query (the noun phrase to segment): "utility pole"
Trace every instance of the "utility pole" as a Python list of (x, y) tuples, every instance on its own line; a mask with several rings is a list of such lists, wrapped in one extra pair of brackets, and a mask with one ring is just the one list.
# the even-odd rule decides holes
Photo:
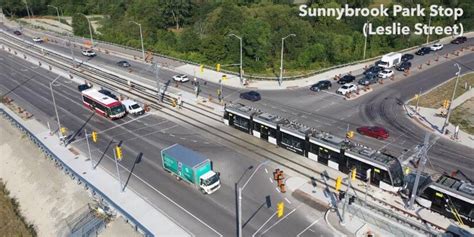
[(233, 36), (237, 38), (238, 40), (239, 38), (240, 44), (240, 60), (239, 69), (240, 71), (239, 70), (240, 83), (242, 86), (243, 82), (243, 62), (242, 51), (243, 53), (242, 48), (242, 37), (240, 37), (234, 34), (229, 34), (229, 36)]
[(279, 85), (281, 86), (283, 78), (283, 61), (284, 45), (284, 40), (289, 37), (294, 37), (297, 35), (293, 34), (291, 34), (287, 35), (288, 36), (282, 38), (281, 49), (280, 68)]
[(412, 189), (411, 196), (409, 204), (409, 208), (410, 210), (414, 210), (414, 204), (417, 194), (420, 176), (424, 169), (426, 162), (427, 158), (426, 157), (429, 147), (429, 143), (430, 133), (426, 133), (423, 146), (417, 155), (419, 164), (418, 165), (414, 185)]
[[(429, 31), (427, 35), (426, 44), (430, 43), (429, 42), (429, 38), (430, 34)], [(430, 13), (429, 19), (428, 28), (430, 28), (431, 24), (431, 15)]]
[(157, 62), (155, 65), (155, 68), (156, 66), (155, 71), (156, 85), (157, 89), (157, 93), (158, 101), (161, 102), (160, 90), (161, 90), (160, 86), (159, 77), (159, 65)]
[(453, 101), (455, 98), (455, 96), (459, 79), (461, 74), (461, 68), (458, 63), (455, 63), (454, 66), (456, 66), (458, 68), (458, 72), (456, 73), (457, 77), (455, 83), (454, 89), (452, 95), (451, 100), (449, 104), (449, 105), (445, 122), (442, 128), (442, 134), (446, 133), (445, 132), (445, 130), (449, 123), (449, 118), (451, 113)]
[(31, 17), (28, 4), (27, 1), (28, 0), (24, 0), (26, 1), (24, 2), (26, 6), (27, 14), (29, 19), (31, 20)]
[(46, 5), (49, 7), (55, 8), (56, 10), (59, 23), (61, 23), (60, 18), (59, 12), (59, 8), (55, 6), (51, 5)]
[[(71, 33), (71, 35), (69, 35), (69, 41), (72, 60), (72, 65), (74, 69), (76, 66), (75, 58), (74, 53), (73, 46), (74, 48), (75, 41), (74, 37)], [(72, 38), (72, 42), (71, 40)]]
[(349, 190), (351, 187), (351, 175), (353, 171), (351, 171), (348, 176), (348, 183), (345, 194), (344, 198), (343, 211), (342, 209), (341, 221), (340, 223), (343, 227), (346, 223), (345, 222), (345, 212), (348, 200), (349, 200)]
[(92, 169), (94, 169), (94, 165), (91, 153), (90, 145), (88, 135), (86, 129), (84, 129), (85, 136), (88, 150), (89, 156), (89, 158), (91, 162)]
[(82, 13), (78, 13), (78, 14), (83, 15), (86, 19), (88, 23), (90, 35), (91, 42), (92, 48), (94, 45), (92, 33), (92, 30), (91, 23), (87, 16), (86, 15)]
[(145, 61), (145, 55), (144, 48), (143, 37), (142, 28), (141, 24), (134, 21), (130, 21), (128, 22), (133, 23), (139, 26), (140, 34), (141, 41), (142, 53), (143, 60)]
[[(367, 46), (368, 34), (367, 29), (365, 31), (365, 38), (364, 45), (363, 58), (365, 61), (366, 57), (366, 50)], [(369, 28), (368, 27), (368, 25), (370, 21), (368, 19), (366, 23), (366, 28)]]

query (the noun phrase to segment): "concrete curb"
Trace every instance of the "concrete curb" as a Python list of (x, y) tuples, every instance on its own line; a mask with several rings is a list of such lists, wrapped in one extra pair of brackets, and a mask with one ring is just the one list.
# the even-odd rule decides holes
[(328, 209), (325, 214), (324, 216), (325, 220), (325, 221), (327, 225), (332, 231), (336, 233), (340, 236), (348, 236), (344, 234), (339, 231), (334, 227), (332, 226), (328, 220), (328, 216), (331, 211), (331, 209)]

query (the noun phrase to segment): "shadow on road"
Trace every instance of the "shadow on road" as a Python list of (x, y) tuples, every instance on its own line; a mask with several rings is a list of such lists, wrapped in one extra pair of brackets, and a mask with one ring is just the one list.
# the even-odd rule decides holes
[(126, 181), (125, 182), (122, 190), (123, 192), (126, 188), (133, 173), (134, 169), (136, 165), (136, 164), (140, 163), (141, 160), (143, 156), (143, 154), (141, 151), (136, 158), (130, 171)]

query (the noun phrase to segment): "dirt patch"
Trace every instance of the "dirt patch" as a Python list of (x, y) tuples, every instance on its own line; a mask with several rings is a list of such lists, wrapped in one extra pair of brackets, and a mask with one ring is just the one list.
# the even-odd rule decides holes
[(470, 98), (472, 99), (467, 100), (459, 106), (454, 109), (450, 118), (450, 123), (461, 126), (460, 127), (460, 129), (472, 135), (474, 135), (474, 98)]
[[(453, 92), (456, 78), (454, 78), (449, 80), (449, 81), (434, 89), (428, 93), (423, 95), (419, 99), (419, 106), (424, 107), (437, 109), (442, 107), (443, 100), (450, 100)], [(474, 73), (470, 73), (461, 77), (459, 81), (455, 95), (455, 99), (461, 95), (466, 92), (469, 87), (470, 86), (474, 87)], [(416, 105), (416, 100), (414, 99), (410, 101), (410, 105)], [(465, 85), (467, 84), (467, 90)]]

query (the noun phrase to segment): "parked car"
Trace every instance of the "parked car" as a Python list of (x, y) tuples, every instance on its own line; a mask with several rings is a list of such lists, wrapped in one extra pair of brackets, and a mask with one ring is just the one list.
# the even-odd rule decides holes
[(32, 38), (33, 41), (37, 43), (39, 43), (43, 42), (43, 39), (39, 37), (36, 37)]
[(375, 126), (363, 126), (365, 127), (361, 127), (357, 128), (357, 131), (359, 134), (371, 137), (378, 139), (384, 140), (388, 138), (389, 138), (389, 134), (387, 130), (381, 127)]
[(254, 91), (247, 91), (249, 92), (244, 92), (240, 94), (240, 98), (243, 99), (244, 99), (252, 101), (258, 101), (261, 99), (261, 95), (258, 92)]
[(396, 70), (400, 71), (404, 71), (410, 69), (412, 65), (411, 62), (407, 61), (406, 61), (404, 62), (403, 62), (400, 64), (396, 66)]
[(414, 57), (414, 55), (412, 54), (406, 54), (402, 55), (401, 61), (402, 60), (403, 61), (408, 61), (413, 59)]
[(319, 91), (327, 89), (330, 89), (332, 85), (332, 83), (328, 80), (322, 80), (324, 81), (320, 81), (317, 83), (312, 85), (310, 88), (311, 91)]
[(421, 55), (429, 54), (431, 52), (431, 48), (427, 47), (422, 47), (422, 48), (418, 50), (415, 54), (418, 55), (423, 56)]
[(20, 31), (16, 30), (12, 32), (16, 35), (22, 35), (22, 33)]
[(348, 93), (357, 91), (358, 87), (354, 84), (348, 83), (343, 85), (335, 92), (342, 95), (346, 95)]
[(88, 84), (80, 84), (82, 85), (78, 85), (78, 89), (80, 93), (81, 92), (88, 89), (92, 88), (92, 85)]
[(185, 82), (189, 81), (189, 77), (188, 79), (187, 75), (181, 74), (180, 75), (176, 75), (172, 77), (174, 81), (181, 82)]
[(110, 97), (116, 100), (118, 100), (118, 97), (114, 94), (108, 90), (104, 89), (99, 90), (98, 92)]
[(373, 66), (372, 66), (365, 71), (364, 72), (363, 74), (365, 75), (369, 73), (377, 74), (384, 68), (375, 65)]
[(374, 84), (378, 82), (379, 81), (379, 77), (378, 79), (377, 74), (369, 73), (370, 74), (366, 74), (364, 78), (360, 79), (358, 82), (358, 84), (365, 86), (372, 84)]
[(127, 68), (131, 66), (130, 63), (124, 60), (122, 61), (120, 61), (116, 63), (118, 66)]
[(83, 50), (82, 53), (82, 55), (89, 57), (93, 57), (96, 56), (96, 53), (90, 49), (86, 49), (88, 50)]
[(444, 45), (439, 43), (435, 43), (437, 44), (434, 44), (431, 46), (430, 47), (431, 50), (434, 51), (438, 51), (442, 49), (443, 49)]
[(382, 70), (380, 73), (379, 71), (378, 77), (382, 78), (383, 79), (388, 78), (394, 75), (394, 72), (393, 71), (388, 69), (386, 69)]
[(452, 41), (450, 42), (453, 44), (461, 44), (467, 41), (467, 38), (463, 36), (461, 36), (456, 38)]
[(342, 77), (342, 79), (341, 77), (337, 83), (340, 84), (344, 84), (353, 82), (355, 80), (355, 76), (351, 75), (346, 75)]

